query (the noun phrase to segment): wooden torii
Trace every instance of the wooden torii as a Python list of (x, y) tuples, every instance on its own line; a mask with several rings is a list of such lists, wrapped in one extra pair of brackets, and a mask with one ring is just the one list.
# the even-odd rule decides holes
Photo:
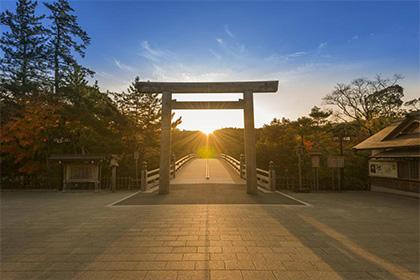
[[(259, 81), (257, 82), (138, 82), (136, 85), (138, 90), (143, 93), (158, 93), (162, 94), (161, 144), (159, 183), (159, 194), (169, 194), (170, 176), (171, 144), (171, 114), (173, 109), (244, 109), (244, 123), (245, 133), (244, 138), (247, 191), (248, 194), (257, 194), (257, 182), (256, 159), (254, 122), (253, 94), (257, 93), (278, 92), (278, 81)], [(243, 98), (236, 101), (186, 102), (180, 102), (172, 99), (172, 93), (180, 94), (215, 93), (243, 93)]]

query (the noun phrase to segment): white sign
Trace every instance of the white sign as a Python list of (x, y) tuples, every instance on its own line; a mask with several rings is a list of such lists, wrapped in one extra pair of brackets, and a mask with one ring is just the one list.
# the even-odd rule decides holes
[(398, 178), (397, 162), (393, 162), (373, 161), (369, 161), (369, 176), (378, 177)]

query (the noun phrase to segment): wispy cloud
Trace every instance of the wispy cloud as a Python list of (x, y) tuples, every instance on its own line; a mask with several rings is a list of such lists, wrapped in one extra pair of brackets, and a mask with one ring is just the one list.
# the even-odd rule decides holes
[(225, 24), (225, 31), (229, 37), (234, 38), (235, 38), (235, 37), (228, 28), (227, 24), (226, 26)]
[(327, 42), (323, 42), (321, 43), (320, 43), (319, 47), (318, 45), (318, 50), (325, 48), (328, 44)]
[(221, 46), (223, 44), (223, 40), (220, 38), (216, 38), (216, 40)]
[(214, 55), (216, 58), (216, 59), (220, 60), (221, 59), (221, 55), (218, 54), (211, 49), (209, 49), (210, 53)]
[(166, 51), (160, 50), (156, 48), (152, 48), (149, 43), (148, 41), (143, 41), (141, 44), (142, 52), (141, 51), (140, 55), (152, 61), (156, 62), (160, 60), (161, 58), (166, 57), (167, 57), (169, 53)]
[(357, 34), (354, 36), (349, 40), (347, 41), (349, 42), (354, 41), (359, 39), (358, 35)]
[(124, 70), (132, 72), (136, 71), (135, 70), (134, 68), (124, 64), (114, 58), (113, 60), (116, 66), (121, 69)]
[(299, 57), (307, 54), (306, 53), (306, 52), (297, 52), (283, 56), (288, 58)]

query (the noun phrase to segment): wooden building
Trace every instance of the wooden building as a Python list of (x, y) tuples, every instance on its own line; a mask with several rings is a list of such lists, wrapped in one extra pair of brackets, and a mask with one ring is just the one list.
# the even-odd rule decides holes
[(50, 156), (49, 160), (57, 162), (62, 165), (62, 191), (66, 191), (71, 188), (72, 185), (77, 184), (93, 184), (95, 192), (101, 190), (101, 166), (103, 162), (109, 161), (112, 170), (111, 189), (115, 192), (115, 180), (116, 172), (115, 170), (118, 165), (119, 156), (108, 154), (54, 154)]
[(420, 197), (419, 163), (420, 157), (420, 110), (407, 115), (405, 119), (395, 122), (354, 147), (355, 150), (370, 150), (371, 154), (369, 162), (369, 175), (371, 178), (371, 191), (381, 191), (407, 195), (416, 197)]

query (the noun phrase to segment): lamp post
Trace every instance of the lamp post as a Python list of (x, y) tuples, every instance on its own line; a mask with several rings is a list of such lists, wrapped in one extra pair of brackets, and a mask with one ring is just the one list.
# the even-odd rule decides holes
[(303, 191), (302, 190), (302, 173), (301, 158), (302, 154), (303, 156), (304, 148), (306, 147), (302, 146), (296, 146), (296, 153), (298, 157), (298, 161), (299, 175), (299, 185), (297, 189), (295, 186), (295, 192)]
[[(351, 140), (350, 136), (340, 133), (332, 137), (332, 140), (338, 142), (339, 142), (340, 151), (340, 155), (342, 158), (343, 154), (343, 141), (348, 142)], [(344, 186), (344, 168), (340, 168), (339, 172), (340, 180), (339, 184), (342, 186)]]

